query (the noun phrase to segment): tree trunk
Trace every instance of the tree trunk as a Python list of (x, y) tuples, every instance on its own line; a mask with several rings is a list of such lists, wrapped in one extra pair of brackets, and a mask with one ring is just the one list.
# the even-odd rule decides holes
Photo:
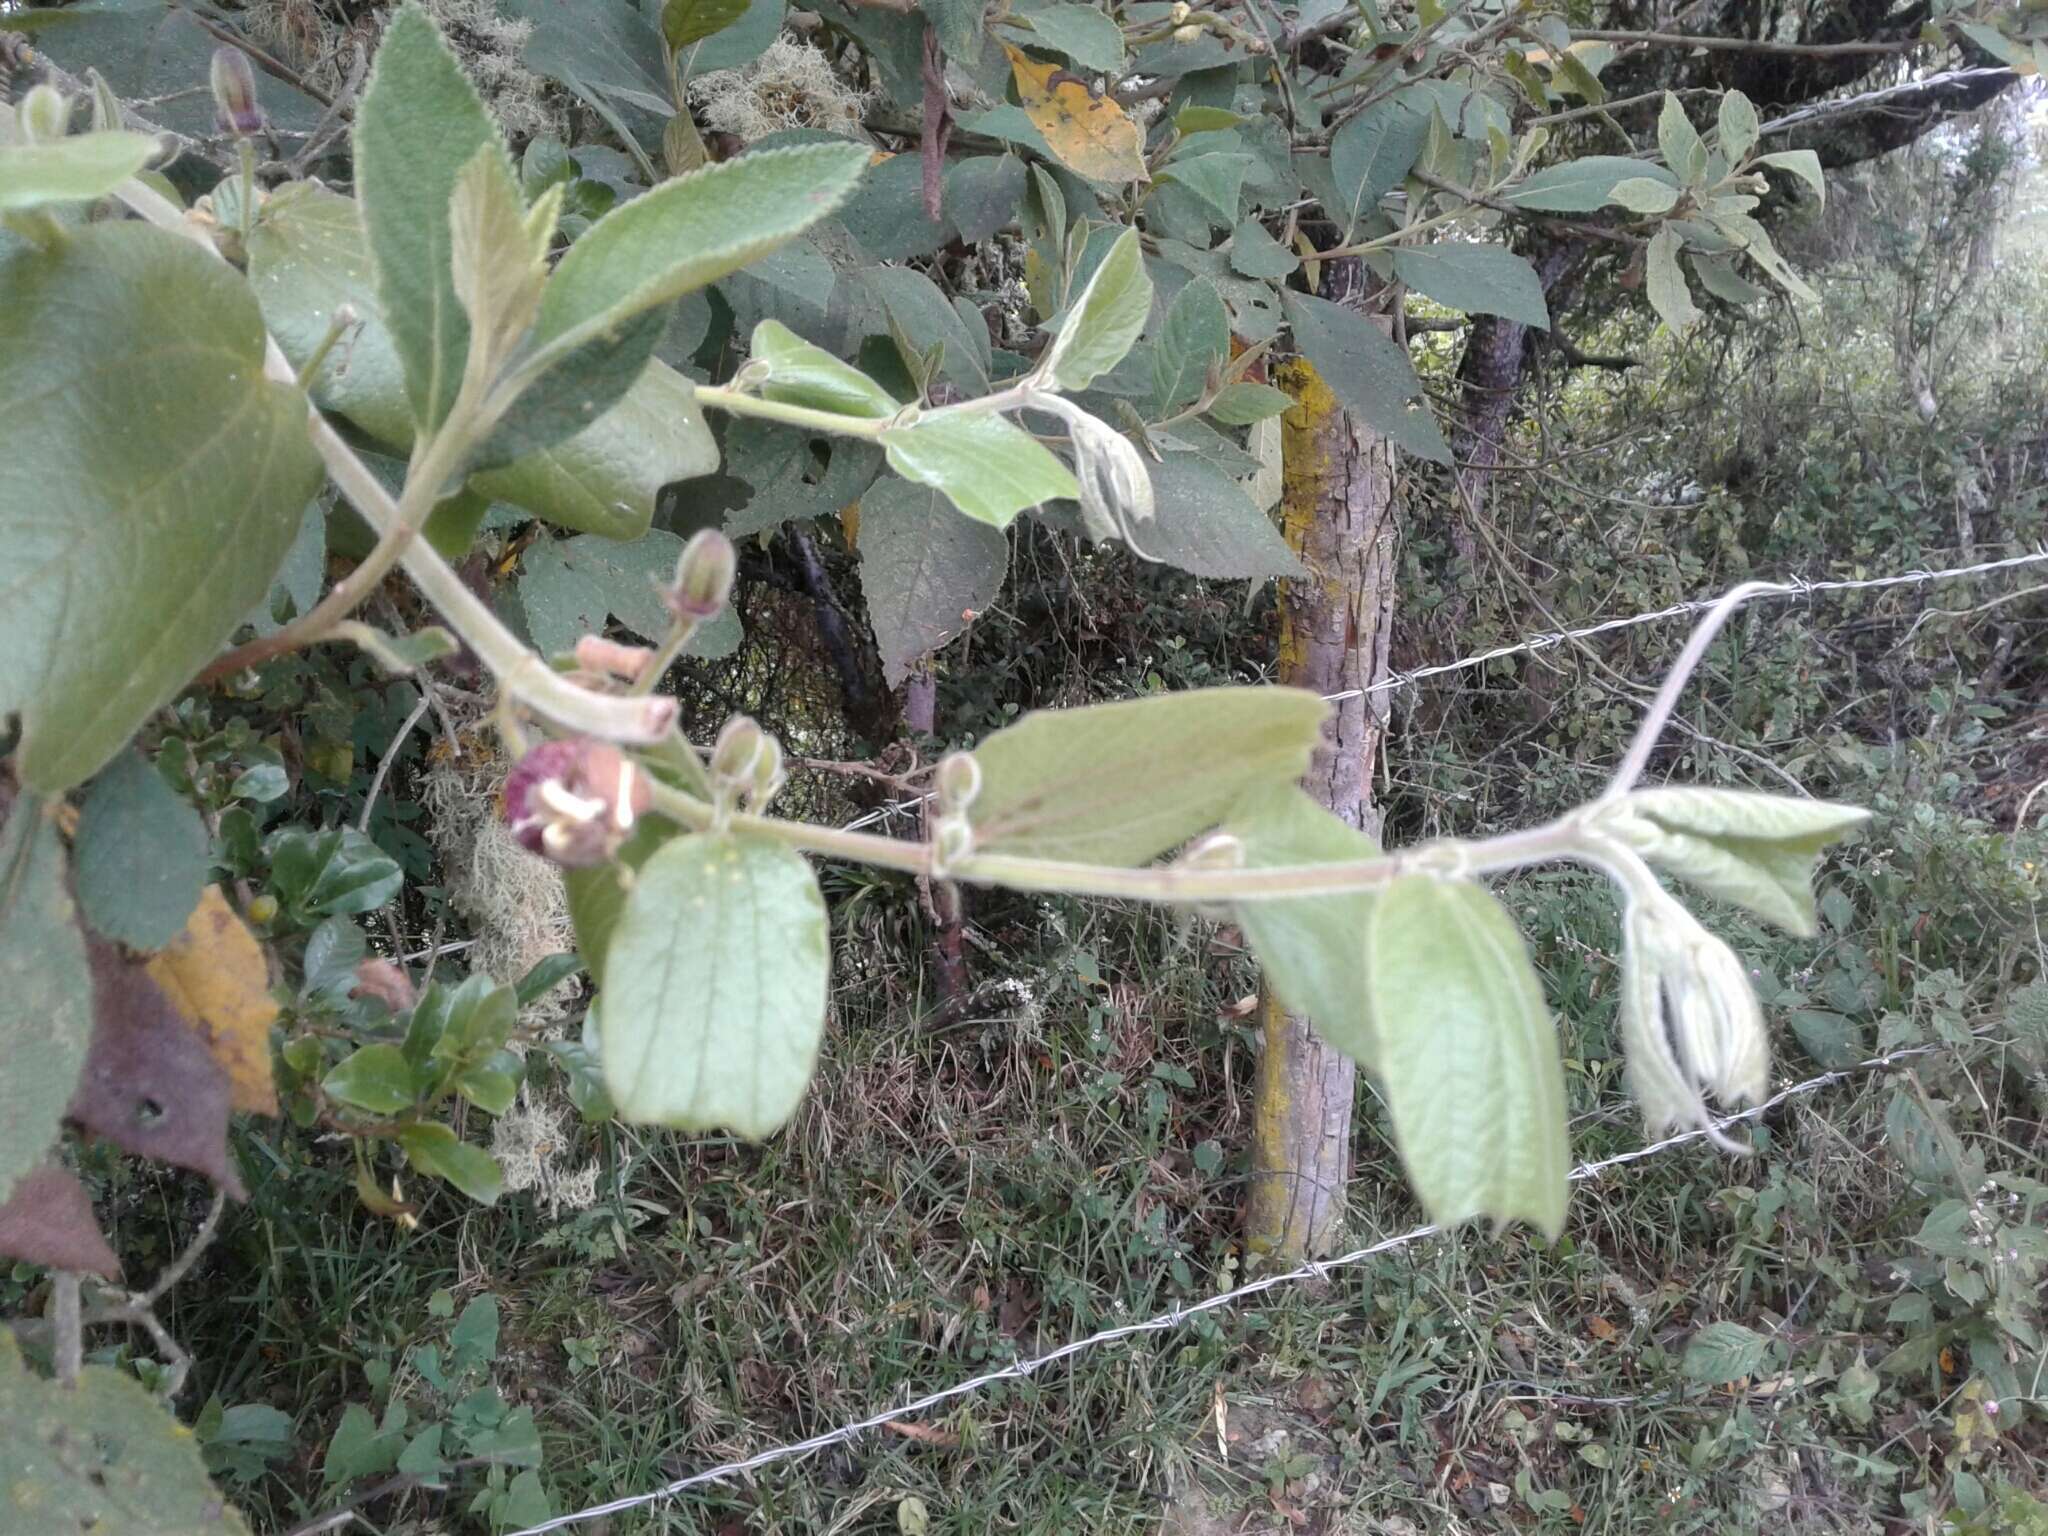
[[(1276, 369), (1276, 382), (1298, 402), (1283, 416), (1284, 532), (1310, 574), (1283, 587), (1279, 682), (1331, 695), (1361, 689), (1385, 678), (1388, 671), (1397, 538), (1394, 447), (1345, 413), (1306, 359)], [(1287, 1012), (1267, 988), (1260, 999), (1264, 1048), (1254, 1084), (1253, 1165), (1247, 1200), (1247, 1250), (1290, 1263), (1330, 1252), (1342, 1220), (1349, 1171), (1354, 1065), (1322, 1040), (1306, 1017)], [(1310, 795), (1345, 821), (1376, 836), (1380, 820), (1370, 790), (1387, 716), (1386, 695), (1354, 696), (1335, 703), (1333, 724), (1304, 784)]]

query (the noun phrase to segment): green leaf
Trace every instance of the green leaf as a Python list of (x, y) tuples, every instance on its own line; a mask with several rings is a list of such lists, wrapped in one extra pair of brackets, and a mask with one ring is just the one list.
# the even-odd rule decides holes
[(1691, 252), (1690, 257), (1694, 272), (1705, 289), (1715, 297), (1737, 305), (1747, 305), (1768, 295), (1766, 290), (1748, 281), (1737, 273), (1731, 257)]
[(1169, 306), (1161, 334), (1152, 352), (1155, 400), (1161, 415), (1169, 415), (1202, 393), (1210, 370), (1227, 359), (1230, 339), (1228, 314), (1213, 284), (1197, 277), (1184, 285)]
[(356, 113), (354, 170), (383, 318), (400, 359), (413, 420), (424, 431), (438, 427), (456, 398), (468, 352), (469, 322), (454, 288), (450, 208), (461, 171), (479, 151), (494, 145), (508, 179), (514, 174), (497, 128), (454, 54), (425, 10), (408, 3), (388, 25)]
[[(1108, 75), (1121, 69), (1126, 55), (1122, 30), (1110, 16), (1093, 6), (1065, 3), (1046, 6), (1020, 18), (1029, 27), (1032, 40), (1066, 56), (1082, 69)], [(1020, 19), (1012, 17), (1012, 26)]]
[(598, 1009), (605, 1079), (622, 1119), (695, 1131), (725, 1129), (749, 1139), (763, 1139), (790, 1119), (811, 1077), (823, 1032), (830, 967), (828, 922), (815, 878), (800, 854), (779, 845), (747, 837), (703, 834), (680, 837), (664, 845), (641, 867), (611, 942)]
[(754, 491), (749, 502), (725, 516), (724, 531), (736, 538), (774, 529), (791, 520), (835, 514), (866, 492), (883, 468), (884, 455), (878, 442), (830, 435), (744, 417), (730, 423), (725, 436), (728, 474)]
[(422, 1173), (442, 1179), (481, 1205), (494, 1205), (502, 1192), (503, 1172), (490, 1153), (460, 1140), (449, 1126), (431, 1122), (408, 1125), (397, 1136), (410, 1164)]
[(979, 244), (1014, 221), (1025, 192), (1026, 170), (1023, 160), (1013, 154), (974, 156), (951, 163), (945, 174), (943, 196), (944, 213), (964, 242)]
[(187, 684), (268, 591), (322, 474), (306, 431), (304, 395), (264, 377), (262, 319), (241, 276), (180, 236), (137, 222), (80, 226), (55, 252), (17, 246), (0, 257), (0, 544), (0, 715), (22, 714), (17, 770), (27, 786), (55, 793), (84, 780), (109, 761), (145, 719)]
[(1003, 532), (984, 523), (957, 515), (937, 491), (892, 478), (881, 481), (861, 501), (858, 537), (861, 585), (881, 656), (886, 684), (892, 689), (900, 685), (923, 657), (936, 651), (966, 629), (971, 616), (985, 610), (1001, 592), (1009, 562), (1009, 541)]
[(1760, 126), (1754, 105), (1743, 92), (1731, 89), (1724, 93), (1718, 107), (1718, 148), (1731, 169), (1741, 166), (1757, 142)]
[(1329, 711), (1323, 699), (1302, 690), (1275, 688), (1211, 688), (1065, 710), (1038, 711), (987, 738), (974, 750), (983, 772), (983, 786), (970, 809), (977, 851), (1138, 866), (1216, 825), (1245, 791), (1260, 785), (1292, 784), (1305, 773)]
[(1245, 426), (1282, 414), (1294, 404), (1292, 397), (1272, 386), (1252, 381), (1241, 380), (1225, 387), (1211, 403), (1207, 414), (1214, 420), (1228, 426)]
[(964, 319), (926, 275), (912, 269), (900, 267), (867, 268), (860, 277), (882, 305), (892, 323), (918, 352), (928, 352), (935, 346), (944, 346), (940, 372), (964, 393), (981, 394), (991, 386), (985, 348), (978, 346)]
[(634, 315), (723, 277), (838, 210), (859, 183), (870, 153), (866, 146), (834, 141), (760, 151), (675, 178), (607, 213), (569, 249), (547, 287), (533, 341), (535, 350), (570, 335), (600, 338)]
[(841, 415), (871, 419), (893, 417), (903, 406), (864, 373), (824, 350), (804, 340), (778, 321), (765, 320), (754, 328), (749, 357), (769, 370), (759, 389), (764, 398), (792, 403)]
[(1754, 1375), (1763, 1364), (1769, 1340), (1742, 1324), (1724, 1321), (1709, 1324), (1698, 1331), (1687, 1344), (1681, 1363), (1681, 1373), (1691, 1380), (1712, 1384), (1721, 1384)]
[(1550, 321), (1542, 285), (1529, 261), (1498, 245), (1442, 242), (1430, 245), (1398, 248), (1393, 255), (1396, 277), (1440, 304), (1470, 313), (1494, 314), (1545, 330)]
[(735, 69), (752, 61), (766, 51), (780, 33), (786, 12), (785, 0), (752, 0), (738, 21), (696, 46), (686, 60), (688, 71), (693, 76), (721, 70)]
[(1675, 92), (1666, 91), (1658, 124), (1659, 148), (1667, 167), (1686, 186), (1697, 186), (1704, 177), (1706, 165), (1706, 149)]
[(374, 1115), (390, 1115), (413, 1106), (418, 1097), (413, 1067), (397, 1044), (376, 1043), (360, 1047), (335, 1066), (322, 1081), (322, 1092), (339, 1102)]
[(1543, 169), (1519, 183), (1502, 190), (1500, 197), (1516, 207), (1549, 212), (1593, 212), (1606, 205), (1617, 183), (1629, 178), (1648, 177), (1679, 185), (1671, 173), (1648, 162), (1625, 156), (1588, 156)]
[(1563, 1078), (1556, 1036), (1539, 983), (1513, 919), (1485, 889), (1466, 881), (1411, 874), (1388, 883), (1376, 898), (1365, 942), (1369, 1005), (1395, 1138), (1411, 1183), (1431, 1219), (1447, 1227), (1477, 1216), (1526, 1220), (1553, 1239), (1562, 1229), (1567, 1198), (1567, 1140)]
[(1618, 836), (1656, 866), (1712, 896), (1735, 903), (1798, 936), (1811, 937), (1818, 931), (1811, 884), (1821, 851), (1865, 821), (1869, 813), (1859, 808), (1799, 798), (1703, 788), (1680, 787), (1638, 791), (1619, 804), (1611, 822)]
[(1650, 241), (1647, 255), (1646, 288), (1651, 305), (1673, 332), (1682, 333), (1702, 317), (1692, 302), (1690, 291), (1677, 258), (1683, 242), (1678, 232), (1667, 224), (1660, 227)]
[(591, 980), (601, 989), (611, 939), (625, 907), (631, 877), (655, 851), (678, 834), (677, 826), (657, 816), (643, 817), (612, 864), (563, 871), (563, 882), (579, 951), (585, 958)]
[[(378, 315), (362, 228), (353, 200), (303, 181), (283, 188), (265, 202), (249, 243), (251, 280), (268, 324), (290, 361), (302, 367), (316, 352), (338, 307), (348, 303), (360, 318), (328, 354), (312, 381), (315, 401), (396, 450), (410, 449), (414, 431), (395, 348)], [(659, 360), (646, 366), (627, 396), (569, 440), (474, 477), (471, 488), (564, 527), (619, 538), (634, 538), (648, 528), (658, 491), (666, 484), (712, 472), (718, 465), (717, 449), (687, 380)]]
[(118, 130), (81, 134), (52, 142), (0, 144), (0, 212), (20, 210), (56, 203), (93, 201), (114, 191), (161, 151), (159, 141), (148, 135)]
[(510, 17), (529, 22), (533, 29), (521, 56), (527, 67), (570, 88), (578, 94), (595, 93), (615, 103), (664, 117), (674, 113), (663, 40), (637, 4), (607, 3), (564, 4), (562, 0), (497, 0), (496, 9)]
[[(403, 1432), (397, 1427), (380, 1430), (367, 1408), (361, 1403), (349, 1403), (345, 1408), (328, 1445), (322, 1466), (323, 1481), (330, 1487), (392, 1470), (403, 1447)], [(396, 1424), (404, 1422), (401, 1415)]]
[(1230, 474), (1192, 453), (1170, 453), (1149, 468), (1155, 509), (1153, 519), (1133, 532), (1148, 556), (1205, 578), (1262, 580), (1275, 577), (1299, 577), (1307, 573), (1270, 518)]
[(1809, 148), (1768, 153), (1758, 157), (1757, 164), (1784, 170), (1798, 177), (1814, 190), (1819, 199), (1825, 200), (1826, 184), (1824, 172), (1817, 153)]
[(1645, 176), (1637, 176), (1618, 181), (1609, 194), (1609, 202), (1635, 213), (1650, 216), (1667, 213), (1676, 206), (1680, 195), (1679, 190), (1660, 180)]
[(131, 750), (120, 755), (93, 781), (83, 804), (74, 844), (74, 878), (78, 902), (87, 920), (98, 933), (135, 950), (155, 950), (177, 937), (196, 906), (210, 866), (208, 834), (196, 811), (173, 791), (141, 755)]
[(1253, 155), (1237, 152), (1217, 151), (1200, 154), (1191, 154), (1171, 161), (1156, 174), (1159, 181), (1178, 185), (1194, 196), (1212, 217), (1211, 222), (1232, 227), (1239, 222), (1242, 187), (1248, 174), (1257, 162)]
[(1418, 456), (1439, 463), (1450, 463), (1450, 452), (1426, 403), (1422, 399), (1422, 388), (1406, 352), (1369, 318), (1335, 303), (1290, 291), (1283, 294), (1283, 303), (1298, 346), (1339, 401), (1368, 425)]
[(1398, 99), (1388, 99), (1340, 126), (1330, 143), (1330, 170), (1340, 204), (1329, 212), (1348, 238), (1358, 221), (1374, 212), (1381, 198), (1402, 182), (1421, 155), (1429, 130), (1429, 115)]
[(1796, 1009), (1789, 1014), (1789, 1023), (1802, 1048), (1824, 1070), (1842, 1070), (1854, 1066), (1868, 1055), (1862, 1029), (1852, 1020), (1840, 1014), (1824, 1010)]
[(434, 625), (408, 634), (394, 635), (361, 621), (342, 621), (334, 626), (331, 637), (352, 642), (374, 661), (387, 676), (404, 677), (435, 661), (457, 654), (461, 648), (451, 632), (442, 626)]
[(1228, 259), (1232, 269), (1244, 276), (1256, 280), (1279, 280), (1291, 275), (1299, 265), (1299, 258), (1276, 240), (1257, 219), (1248, 219), (1237, 225), (1230, 242)]
[(451, 1370), (465, 1372), (494, 1362), (498, 1355), (501, 1326), (500, 1306), (496, 1297), (486, 1291), (469, 1301), (448, 1335)]
[(63, 846), (37, 795), (19, 794), (0, 833), (0, 988), (8, 1003), (0, 1012), (0, 1058), (8, 1065), (0, 1077), (0, 1206), (10, 1200), (19, 1179), (41, 1165), (83, 1070), (92, 1029), (92, 994), (85, 947), (67, 885)]
[(30, 1373), (9, 1330), (0, 1332), (0, 1528), (20, 1533), (105, 1532), (112, 1536), (248, 1536), (248, 1528), (206, 1475), (198, 1440), (130, 1373), (105, 1365), (88, 1365), (69, 1386)]
[(1153, 284), (1145, 268), (1137, 230), (1126, 228), (1097, 267), (1080, 299), (1073, 305), (1040, 365), (1039, 375), (1066, 391), (1079, 391), (1121, 362), (1143, 329), (1152, 305)]
[[(637, 539), (624, 542), (585, 535), (566, 540), (537, 542), (526, 552), (519, 588), (531, 640), (545, 654), (568, 653), (583, 634), (603, 633), (609, 617), (645, 641), (658, 644), (668, 633), (672, 619), (658, 589), (672, 583), (684, 540), (664, 530), (651, 530)], [(742, 637), (737, 614), (729, 607), (720, 617), (699, 629), (684, 654), (709, 659), (731, 654)]]
[[(1374, 893), (1361, 891), (1342, 895), (1237, 903), (1233, 914), (1260, 963), (1267, 984), (1290, 1011), (1310, 1017), (1323, 1037), (1360, 1065), (1377, 1069), (1378, 1054), (1368, 998), (1365, 935), (1373, 913)], [(1270, 784), (1249, 790), (1231, 809), (1222, 828), (1242, 841), (1248, 868), (1361, 861), (1378, 855), (1378, 844), (1292, 785)]]
[(744, 16), (748, 8), (748, 0), (665, 0), (661, 13), (661, 32), (671, 51), (680, 51), (728, 28)]
[(1078, 496), (1079, 488), (1066, 466), (1027, 432), (994, 411), (955, 407), (925, 413), (912, 425), (884, 430), (879, 436), (891, 468), (906, 479), (940, 490), (966, 515), (1002, 529), (1025, 507)]
[(272, 889), (295, 919), (303, 919), (308, 926), (322, 916), (358, 914), (374, 910), (396, 895), (404, 881), (400, 866), (363, 833), (348, 826), (317, 833), (292, 827), (273, 835), (268, 844)]

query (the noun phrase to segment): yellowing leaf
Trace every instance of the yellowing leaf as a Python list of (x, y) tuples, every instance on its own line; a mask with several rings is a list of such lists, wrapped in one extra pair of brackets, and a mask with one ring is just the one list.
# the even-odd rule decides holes
[(219, 887), (207, 887), (181, 934), (147, 963), (148, 973), (201, 1038), (229, 1079), (233, 1110), (274, 1116), (278, 1112), (272, 1076), (269, 1030), (279, 1011), (268, 992), (268, 967), (261, 945), (228, 903)]
[(1043, 63), (1004, 43), (1024, 112), (1044, 136), (1055, 155), (1074, 172), (1093, 181), (1124, 182), (1148, 180), (1139, 129), (1112, 97), (1093, 92), (1085, 80), (1053, 63)]

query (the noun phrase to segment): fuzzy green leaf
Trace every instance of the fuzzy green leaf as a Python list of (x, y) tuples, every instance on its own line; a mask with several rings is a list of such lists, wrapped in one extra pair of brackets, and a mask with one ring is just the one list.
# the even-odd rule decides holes
[(1169, 306), (1164, 324), (1152, 354), (1156, 404), (1162, 415), (1169, 415), (1202, 393), (1209, 370), (1227, 359), (1230, 338), (1228, 314), (1213, 284), (1197, 277), (1184, 285)]
[(815, 878), (801, 855), (774, 843), (731, 835), (688, 835), (666, 843), (640, 868), (609, 946), (598, 1010), (605, 1080), (622, 1119), (698, 1131), (724, 1129), (755, 1141), (771, 1134), (792, 1116), (813, 1073), (824, 1025), (830, 968), (828, 921)]
[(1697, 185), (1705, 175), (1706, 151), (1702, 140), (1687, 115), (1676, 92), (1666, 91), (1658, 124), (1659, 148), (1667, 167), (1685, 186)]
[(1519, 183), (1504, 189), (1499, 196), (1516, 207), (1548, 212), (1580, 213), (1597, 211), (1607, 203), (1616, 185), (1627, 178), (1644, 177), (1666, 181), (1676, 188), (1678, 180), (1661, 167), (1628, 156), (1588, 156), (1542, 169)]
[(147, 135), (118, 130), (82, 134), (46, 143), (0, 144), (0, 211), (22, 210), (55, 203), (91, 201), (107, 195), (141, 169), (161, 149), (158, 140)]
[(1097, 267), (1080, 299), (1072, 306), (1040, 365), (1040, 375), (1066, 391), (1079, 391), (1121, 362), (1143, 329), (1152, 305), (1153, 285), (1145, 266), (1137, 231), (1126, 228)]
[(1649, 243), (1647, 258), (1646, 291), (1652, 306), (1672, 331), (1682, 333), (1702, 317), (1693, 302), (1685, 277), (1677, 259), (1683, 241), (1678, 232), (1668, 224), (1659, 228)]
[(1345, 123), (1330, 141), (1330, 169), (1340, 204), (1329, 212), (1348, 236), (1359, 220), (1373, 213), (1381, 198), (1402, 182), (1421, 154), (1429, 132), (1429, 115), (1398, 99), (1387, 99)]
[(1758, 164), (1787, 171), (1803, 180), (1824, 202), (1826, 189), (1825, 175), (1817, 153), (1809, 148), (1768, 153), (1758, 157)]
[(730, 27), (746, 13), (749, 0), (665, 0), (661, 13), (661, 31), (670, 51), (681, 51)]
[(1407, 355), (1374, 321), (1343, 306), (1306, 295), (1286, 292), (1282, 300), (1298, 346), (1337, 398), (1366, 424), (1422, 458), (1448, 464), (1451, 454), (1423, 397), (1421, 384)]
[(1811, 884), (1821, 851), (1867, 820), (1868, 813), (1860, 808), (1798, 798), (1705, 788), (1675, 787), (1636, 792), (1620, 803), (1612, 821), (1618, 836), (1659, 868), (1710, 895), (1741, 906), (1796, 935), (1809, 938), (1818, 930)]
[(1078, 496), (1079, 489), (1070, 470), (1029, 433), (993, 411), (955, 409), (927, 412), (911, 425), (888, 429), (879, 434), (891, 468), (904, 478), (942, 491), (963, 514), (1002, 529), (1027, 507)]
[(1152, 558), (1209, 579), (1262, 579), (1305, 575), (1304, 568), (1269, 516), (1228, 473), (1193, 453), (1169, 453), (1149, 470), (1155, 510), (1152, 519), (1130, 533)]
[(41, 1165), (83, 1069), (93, 1025), (91, 983), (84, 943), (67, 885), (63, 847), (37, 796), (20, 794), (0, 831), (0, 990), (9, 1001), (0, 1013), (0, 1059), (8, 1064), (0, 1077), (0, 1205), (7, 1203), (19, 1179)]
[(507, 178), (514, 175), (496, 126), (449, 45), (423, 8), (403, 5), (386, 30), (356, 114), (354, 173), (384, 321), (395, 344), (414, 421), (424, 431), (438, 426), (454, 402), (468, 353), (469, 321), (454, 289), (450, 208), (461, 172), (479, 150), (495, 145)]
[(1496, 244), (1441, 242), (1432, 245), (1400, 248), (1393, 254), (1396, 277), (1440, 304), (1470, 313), (1496, 314), (1547, 331), (1550, 321), (1544, 291), (1534, 269), (1526, 259)]
[(1764, 1362), (1769, 1341), (1766, 1337), (1739, 1323), (1724, 1321), (1709, 1324), (1699, 1330), (1687, 1344), (1681, 1363), (1681, 1373), (1691, 1380), (1712, 1384), (1726, 1383), (1755, 1374)]
[(1755, 107), (1747, 96), (1739, 90), (1729, 90), (1723, 95), (1718, 108), (1718, 147), (1730, 168), (1741, 166), (1757, 142), (1760, 127)]
[(777, 320), (765, 320), (755, 327), (750, 347), (750, 360), (767, 365), (769, 372), (759, 391), (765, 398), (797, 404), (842, 415), (873, 419), (894, 416), (902, 405), (865, 374), (795, 334)]
[(1562, 1070), (1556, 1033), (1515, 921), (1497, 901), (1476, 883), (1412, 874), (1389, 883), (1376, 898), (1365, 942), (1369, 1005), (1396, 1139), (1409, 1179), (1430, 1218), (1446, 1227), (1481, 1215), (1503, 1222), (1522, 1218), (1553, 1238), (1562, 1230), (1566, 1205), (1568, 1147)]
[(176, 234), (128, 221), (81, 226), (54, 252), (16, 246), (0, 258), (0, 545), (0, 716), (21, 712), (23, 737), (16, 761), (24, 783), (54, 793), (82, 781), (109, 761), (144, 719), (183, 688), (269, 590), (322, 474), (305, 428), (305, 396), (264, 376), (262, 319), (241, 276)]
[(1211, 688), (1065, 710), (1038, 711), (987, 738), (975, 749), (984, 784), (970, 810), (977, 850), (1123, 865), (1141, 865), (1217, 824), (1244, 792), (1261, 785), (1290, 785), (1306, 771), (1329, 707), (1312, 692), (1278, 688)]
[(882, 480), (861, 501), (859, 525), (860, 582), (889, 688), (898, 687), (919, 661), (964, 631), (973, 616), (989, 606), (1001, 591), (1009, 563), (1009, 542), (1003, 532), (979, 521), (957, 515), (938, 491), (891, 478)]
[(1241, 380), (1224, 387), (1212, 401), (1207, 414), (1214, 420), (1229, 426), (1245, 426), (1282, 414), (1295, 403), (1283, 390), (1252, 381)]
[(29, 1371), (9, 1330), (0, 1330), (0, 1505), (0, 1529), (19, 1533), (102, 1532), (120, 1536), (248, 1536), (248, 1528), (208, 1478), (197, 1439), (128, 1372), (105, 1365), (86, 1365), (73, 1384), (63, 1385)]
[[(1261, 964), (1266, 983), (1290, 1011), (1308, 1016), (1325, 1039), (1361, 1065), (1376, 1068), (1378, 1055), (1368, 998), (1365, 935), (1373, 913), (1374, 892), (1288, 900), (1239, 902), (1234, 917)], [(1222, 828), (1242, 840), (1248, 868), (1356, 861), (1372, 858), (1380, 851), (1373, 838), (1346, 823), (1294, 785), (1269, 784), (1247, 792), (1231, 810)]]
[(198, 902), (210, 865), (207, 832), (198, 815), (139, 754), (131, 751), (121, 754), (94, 779), (83, 804), (74, 845), (74, 872), (78, 903), (88, 922), (101, 935), (138, 951), (159, 949), (180, 933)]

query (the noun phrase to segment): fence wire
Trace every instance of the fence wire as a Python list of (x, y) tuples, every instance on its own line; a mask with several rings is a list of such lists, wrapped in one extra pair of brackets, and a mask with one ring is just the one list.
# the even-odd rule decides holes
[[(1101, 1329), (1045, 1352), (966, 1379), (801, 1440), (779, 1444), (745, 1458), (722, 1463), (648, 1491), (590, 1506), (522, 1529), (511, 1536), (536, 1536), (661, 1502), (696, 1488), (727, 1482), (763, 1468), (808, 1457), (899, 1420), (910, 1419), (1003, 1382), (1025, 1380), (1055, 1363), (1120, 1340), (1178, 1328), (1196, 1316), (1228, 1309), (1260, 1294), (1307, 1280), (1319, 1280), (1377, 1257), (1443, 1234), (1438, 1224), (1424, 1224), (1329, 1259), (1308, 1262), (1135, 1322)], [(1899, 1049), (1786, 1086), (1756, 1106), (1631, 1150), (1573, 1168), (1568, 1179), (1580, 1183), (1687, 1144), (1706, 1140), (1825, 1087), (1944, 1049), (1937, 1044)], [(1537, 653), (1578, 639), (1709, 610), (1716, 600), (1688, 599), (1661, 608), (1573, 629), (1545, 632), (1446, 663), (1395, 674), (1362, 689), (1329, 696), (1333, 701), (1392, 690), (1510, 656)], [(1811, 581), (1797, 577), (1759, 589), (1753, 597), (1763, 599), (1908, 586), (1977, 576), (2048, 563), (2048, 548), (2033, 553), (1938, 570), (1919, 569), (1883, 577)], [(880, 808), (848, 825), (858, 828), (919, 803), (913, 799)]]
[[(1443, 1234), (1443, 1227), (1426, 1223), (1326, 1260), (1312, 1261), (1133, 1323), (1104, 1328), (1045, 1352), (975, 1376), (801, 1440), (790, 1442), (680, 1478), (653, 1490), (601, 1503), (522, 1529), (511, 1536), (539, 1536), (583, 1522), (639, 1508), (777, 1464), (802, 1459), (894, 1422), (909, 1419), (1002, 1382), (1027, 1379), (1049, 1366), (1098, 1347), (1135, 1336), (1172, 1330), (1199, 1315), (1228, 1309), (1262, 1293), (1307, 1280), (1320, 1280), (1374, 1258)], [(1687, 1144), (1706, 1140), (1823, 1088), (1944, 1050), (1947, 1046), (1930, 1044), (1902, 1048), (1786, 1086), (1757, 1105), (1638, 1148), (1575, 1167), (1568, 1176), (1573, 1183), (1583, 1182)]]

